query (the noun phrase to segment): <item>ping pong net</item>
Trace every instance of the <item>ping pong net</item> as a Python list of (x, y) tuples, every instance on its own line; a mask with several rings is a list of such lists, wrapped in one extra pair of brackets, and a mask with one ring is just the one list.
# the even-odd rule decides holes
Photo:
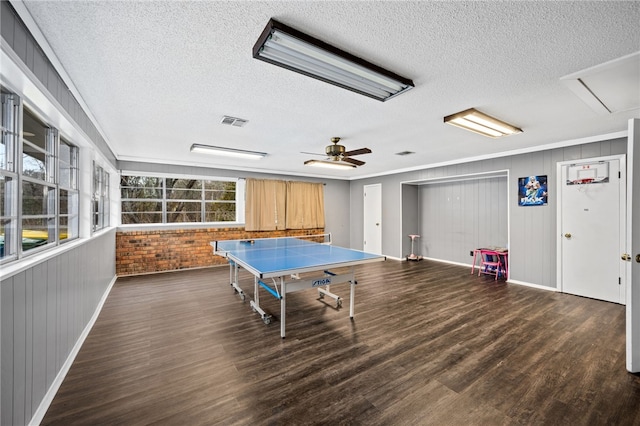
[(324, 233), (322, 234), (278, 237), (258, 238), (250, 238), (234, 240), (221, 240), (215, 242), (215, 250), (229, 248), (232, 246), (241, 247), (245, 250), (253, 248), (258, 249), (276, 248), (284, 244), (291, 246), (293, 246), (297, 244), (304, 245), (308, 243), (317, 243), (327, 245), (332, 245), (332, 238), (331, 233)]

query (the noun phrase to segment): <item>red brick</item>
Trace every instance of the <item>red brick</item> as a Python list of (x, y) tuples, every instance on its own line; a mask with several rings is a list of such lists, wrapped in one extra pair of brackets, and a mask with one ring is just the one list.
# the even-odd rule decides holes
[(216, 240), (270, 238), (275, 237), (322, 234), (325, 229), (276, 231), (247, 232), (242, 228), (209, 228), (205, 229), (189, 229), (158, 231), (122, 231), (116, 233), (116, 273), (121, 276), (203, 267), (227, 263), (224, 258), (213, 255), (210, 242)]

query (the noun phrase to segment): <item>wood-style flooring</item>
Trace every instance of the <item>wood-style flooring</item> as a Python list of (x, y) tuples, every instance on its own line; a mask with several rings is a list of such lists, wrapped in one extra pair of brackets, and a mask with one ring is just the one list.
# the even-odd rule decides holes
[[(43, 421), (44, 425), (426, 425), (640, 425), (640, 377), (625, 370), (625, 306), (471, 276), (468, 268), (428, 261), (408, 262), (390, 261), (356, 267), (355, 319), (350, 321), (348, 283), (330, 287), (346, 299), (339, 310), (319, 300), (314, 289), (288, 294), (287, 339), (280, 339), (279, 302), (263, 291), (261, 303), (276, 319), (267, 326), (230, 288), (228, 267), (119, 278)], [(252, 277), (244, 271), (240, 272), (245, 291), (252, 290)]]

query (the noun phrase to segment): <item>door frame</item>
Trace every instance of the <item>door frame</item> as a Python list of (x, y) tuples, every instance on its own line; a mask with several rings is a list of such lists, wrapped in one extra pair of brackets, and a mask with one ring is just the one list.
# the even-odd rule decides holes
[[(483, 179), (503, 178), (506, 179), (506, 199), (507, 213), (506, 217), (507, 239), (507, 248), (511, 247), (511, 236), (512, 196), (511, 177), (512, 173), (510, 169), (499, 169), (487, 171), (443, 176), (405, 181), (400, 181), (400, 193), (403, 194), (402, 188), (406, 185), (420, 187), (424, 185), (438, 184), (465, 181), (471, 180), (476, 181)], [(400, 245), (401, 251), (399, 259), (404, 259), (404, 253), (407, 252), (403, 243), (408, 240), (405, 231), (404, 224), (406, 217), (404, 211), (406, 207), (403, 199), (401, 195), (401, 203), (400, 238)], [(471, 262), (467, 263), (435, 259), (442, 262), (471, 267)], [(510, 282), (512, 268), (510, 263), (508, 270), (507, 282)], [(434, 259), (426, 256), (426, 252), (422, 253), (425, 259)], [(418, 212), (418, 217), (422, 216), (422, 212)], [(470, 247), (471, 249), (477, 247)]]
[(640, 119), (629, 119), (628, 125), (627, 156), (628, 177), (627, 186), (627, 228), (628, 238), (626, 252), (632, 256), (631, 260), (626, 262), (627, 286), (626, 321), (626, 370), (632, 373), (640, 373), (640, 262), (636, 259), (636, 255), (640, 255), (640, 151), (633, 145), (640, 140)]
[[(626, 188), (627, 184), (626, 169), (626, 154), (620, 154), (618, 155), (604, 156), (600, 157), (584, 158), (559, 162), (556, 163), (556, 188), (558, 204), (556, 212), (556, 290), (562, 293), (563, 289), (562, 238), (562, 192), (564, 181), (562, 174), (562, 167), (574, 164), (586, 164), (601, 161), (606, 161), (619, 160), (620, 184), (624, 185), (620, 194), (619, 216), (620, 226), (619, 244), (620, 256), (624, 253), (627, 246), (626, 223)], [(621, 286), (623, 293), (624, 305), (627, 301), (627, 295), (628, 275), (625, 268), (621, 267)]]

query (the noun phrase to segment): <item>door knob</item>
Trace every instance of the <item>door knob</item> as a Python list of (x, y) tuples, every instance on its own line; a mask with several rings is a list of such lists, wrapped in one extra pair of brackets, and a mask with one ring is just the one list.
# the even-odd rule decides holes
[(621, 258), (622, 260), (629, 261), (631, 260), (631, 256), (629, 254), (625, 253), (621, 256)]
[(566, 233), (563, 235), (567, 238), (571, 238), (572, 235), (570, 233)]
[(376, 226), (379, 226), (381, 224), (377, 223), (376, 222)]
[(640, 263), (640, 254), (637, 254), (636, 257), (636, 262), (639, 263)]

